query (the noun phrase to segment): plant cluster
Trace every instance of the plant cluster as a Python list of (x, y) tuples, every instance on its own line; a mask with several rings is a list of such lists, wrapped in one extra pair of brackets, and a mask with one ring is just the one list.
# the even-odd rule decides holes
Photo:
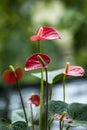
[[(38, 69), (41, 72), (37, 73), (33, 73), (33, 76), (35, 76), (41, 79), (40, 93), (39, 95), (32, 93), (27, 102), (29, 105), (29, 109), (26, 109), (24, 105), (24, 102), (22, 97), (21, 90), (19, 82), (22, 78), (23, 76), (23, 72), (22, 68), (19, 67), (15, 69), (12, 65), (10, 65), (8, 70), (4, 71), (3, 75), (3, 79), (6, 83), (11, 84), (16, 84), (18, 89), (19, 94), (23, 110), (17, 110), (14, 112), (13, 113), (13, 120), (14, 121), (10, 122), (4, 119), (0, 119), (0, 130), (38, 130), (50, 130), (52, 124), (54, 120), (58, 121), (58, 129), (61, 130), (65, 129), (68, 130), (72, 127), (83, 126), (83, 127), (87, 127), (87, 104), (77, 103), (69, 103), (71, 104), (66, 103), (66, 92), (65, 85), (66, 79), (68, 76), (79, 77), (84, 75), (84, 69), (80, 66), (70, 65), (69, 62), (67, 62), (65, 68), (60, 69), (58, 70), (48, 71), (48, 64), (50, 63), (51, 59), (48, 55), (41, 53), (41, 48), (40, 43), (41, 41), (50, 40), (61, 39), (61, 36), (57, 30), (53, 28), (45, 26), (42, 27), (41, 27), (36, 31), (35, 35), (30, 37), (30, 40), (33, 41), (37, 41), (38, 45), (38, 52), (32, 55), (26, 59), (25, 64), (24, 70), (26, 71), (30, 71)], [(63, 80), (63, 101), (58, 100), (58, 101), (53, 100), (51, 99), (52, 95), (52, 88), (54, 83), (60, 79), (61, 76)], [(35, 108), (33, 107), (35, 104)], [(36, 125), (37, 123), (37, 127), (36, 129)]]

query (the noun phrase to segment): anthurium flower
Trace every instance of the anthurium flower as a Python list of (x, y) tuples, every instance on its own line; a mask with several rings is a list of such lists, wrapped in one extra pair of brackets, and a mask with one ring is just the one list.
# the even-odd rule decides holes
[(17, 69), (13, 70), (9, 69), (5, 71), (4, 70), (3, 76), (2, 76), (4, 81), (9, 84), (15, 84), (17, 81), (18, 79), (18, 81), (21, 80), (22, 76), (23, 78), (23, 71), (19, 66)]
[(60, 39), (61, 37), (59, 33), (56, 29), (50, 27), (44, 26), (42, 27), (41, 27), (37, 30), (35, 35), (30, 37), (31, 42), (32, 41), (43, 40), (49, 40)]
[(71, 118), (67, 118), (65, 115), (62, 119), (62, 115), (58, 114), (55, 114), (54, 117), (59, 120), (63, 121), (72, 122), (72, 119)]
[(25, 71), (28, 71), (42, 68), (47, 68), (47, 66), (42, 64), (38, 58), (39, 55), (42, 59), (43, 59), (46, 64), (49, 64), (50, 62), (50, 57), (47, 55), (39, 53), (37, 53), (33, 55), (26, 60), (25, 67)]
[(34, 94), (33, 93), (29, 99), (28, 100), (29, 105), (30, 104), (34, 104), (35, 106), (39, 106), (40, 104), (40, 97), (38, 95)]
[(63, 74), (69, 76), (75, 76), (73, 77), (83, 76), (84, 74), (84, 69), (82, 67), (78, 66), (70, 65), (72, 66), (68, 66), (68, 70), (66, 72), (66, 68), (63, 73)]

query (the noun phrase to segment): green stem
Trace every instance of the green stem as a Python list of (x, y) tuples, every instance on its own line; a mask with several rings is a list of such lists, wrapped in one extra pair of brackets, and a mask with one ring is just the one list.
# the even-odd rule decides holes
[(70, 130), (68, 129), (72, 126), (68, 125), (66, 129), (66, 130)]
[(41, 69), (41, 84), (40, 97), (40, 112), (39, 125), (39, 130), (42, 130), (42, 115), (43, 103), (43, 98), (44, 90), (44, 86), (43, 82), (44, 84), (43, 77), (43, 69)]
[(9, 67), (14, 73), (15, 78), (18, 91), (20, 98), (23, 110), (25, 118), (25, 120), (28, 126), (28, 121), (26, 112), (23, 100), (20, 87), (17, 77), (17, 75), (16, 75), (14, 67), (11, 65), (9, 65)]
[(64, 75), (63, 80), (63, 100), (65, 103), (65, 85), (66, 75)]
[[(48, 77), (47, 68), (45, 68), (46, 78), (46, 95), (45, 93), (46, 97), (46, 113), (45, 118), (46, 122), (45, 123), (45, 128), (46, 126), (45, 130), (47, 130), (48, 126)], [(43, 66), (47, 65), (46, 64), (46, 63), (40, 55), (37, 56), (37, 57), (39, 61), (40, 61)]]
[(66, 112), (65, 110), (62, 114), (60, 119), (61, 123), (61, 130), (63, 130), (64, 124), (64, 123), (63, 119), (66, 114)]
[(63, 130), (64, 125), (64, 121), (62, 121), (61, 128), (61, 130)]
[(24, 113), (25, 119), (28, 126), (28, 121), (26, 112), (23, 100), (20, 88), (19, 84), (17, 79), (15, 80), (18, 82), (16, 82), (19, 94), (22, 106)]
[(59, 122), (59, 130), (63, 130), (61, 128), (61, 119)]
[(45, 118), (46, 122), (46, 130), (48, 129), (48, 77), (47, 68), (45, 68), (46, 78), (46, 118), (45, 116), (46, 120)]
[(53, 84), (51, 82), (50, 86), (50, 90), (49, 95), (50, 95), (49, 100), (51, 100), (52, 96), (52, 90)]
[[(46, 78), (46, 113), (45, 117), (46, 123), (45, 121), (46, 126), (45, 124), (46, 127), (45, 130), (47, 130), (48, 126), (48, 77), (47, 68), (45, 68)], [(40, 61), (43, 66), (47, 65), (46, 64), (46, 63), (40, 55), (37, 56), (37, 57), (39, 61)]]
[(49, 122), (49, 126), (48, 124), (49, 130), (50, 130), (50, 127), (54, 120), (54, 118), (52, 118)]
[(38, 40), (38, 50), (39, 54), (41, 50), (40, 44), (40, 40)]
[(60, 130), (63, 130), (64, 122), (63, 123), (60, 119), (59, 124)]
[(32, 104), (30, 104), (31, 115), (32, 121), (32, 130), (34, 130), (34, 124), (33, 115)]

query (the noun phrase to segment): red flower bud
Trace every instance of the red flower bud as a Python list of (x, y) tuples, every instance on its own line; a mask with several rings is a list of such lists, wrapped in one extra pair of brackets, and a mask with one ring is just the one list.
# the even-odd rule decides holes
[(23, 72), (21, 68), (18, 68), (14, 71), (9, 69), (9, 70), (4, 71), (3, 76), (2, 76), (4, 81), (9, 84), (15, 84), (17, 81), (18, 79), (18, 81), (21, 80), (22, 76), (23, 78)]
[(30, 104), (34, 104), (35, 106), (39, 106), (40, 104), (40, 97), (38, 95), (32, 94), (30, 98), (28, 100), (29, 105)]

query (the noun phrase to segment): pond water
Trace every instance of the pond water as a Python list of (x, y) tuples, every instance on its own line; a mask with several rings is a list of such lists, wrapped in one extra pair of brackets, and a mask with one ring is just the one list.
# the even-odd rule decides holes
[[(76, 81), (66, 83), (66, 102), (70, 103), (75, 102), (83, 103), (87, 103), (87, 80), (74, 80)], [(21, 104), (19, 99), (18, 92), (15, 90), (9, 89), (9, 91), (1, 93), (0, 94), (0, 114), (1, 118), (3, 116), (8, 116), (8, 118), (12, 110), (17, 110), (15, 109), (21, 108)], [(27, 103), (28, 98), (30, 97), (31, 93), (34, 93), (39, 94), (40, 91), (38, 86), (28, 86), (30, 87), (22, 88), (22, 93), (26, 108), (27, 107), (29, 107)], [(55, 100), (62, 100), (62, 84), (60, 83), (53, 86), (53, 88), (52, 99)], [(58, 130), (58, 123), (56, 120), (52, 125), (52, 126), (51, 130)], [(72, 128), (69, 129), (71, 130), (87, 130), (87, 128), (79, 127), (77, 128), (70, 129)], [(10, 111), (9, 112), (9, 113), (6, 112)]]

